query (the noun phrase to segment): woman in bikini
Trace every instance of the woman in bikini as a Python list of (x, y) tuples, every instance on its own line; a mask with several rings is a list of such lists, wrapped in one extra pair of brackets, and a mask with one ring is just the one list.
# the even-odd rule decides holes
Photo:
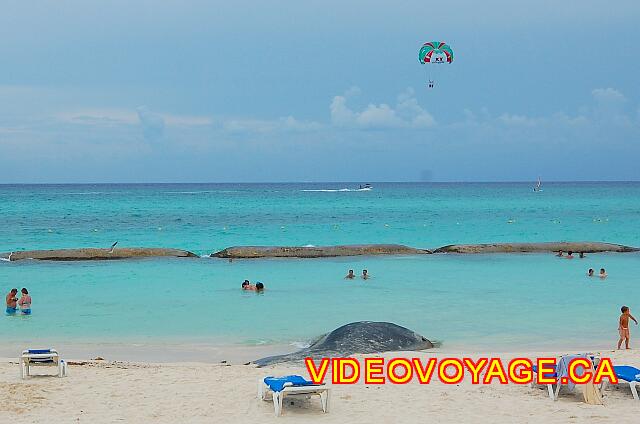
[(26, 288), (22, 288), (21, 293), (21, 297), (17, 302), (20, 307), (21, 313), (23, 315), (30, 315), (31, 313), (31, 306), (32, 300)]

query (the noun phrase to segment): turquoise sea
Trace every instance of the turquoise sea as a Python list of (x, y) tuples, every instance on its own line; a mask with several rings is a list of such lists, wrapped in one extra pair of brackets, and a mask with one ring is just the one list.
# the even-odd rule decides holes
[[(40, 343), (87, 343), (261, 346), (299, 344), (343, 324), (360, 320), (392, 321), (443, 342), (443, 348), (514, 350), (560, 346), (609, 347), (616, 343), (619, 308), (625, 303), (640, 316), (640, 254), (590, 254), (584, 259), (567, 260), (540, 254), (492, 255), (439, 255), (321, 259), (224, 260), (204, 257), (196, 258), (102, 262), (0, 262), (0, 286), (5, 293), (12, 287), (28, 287), (34, 299), (31, 317), (0, 317), (0, 333), (18, 347)], [(205, 255), (233, 245), (325, 245), (359, 243), (400, 243), (428, 249), (448, 244), (511, 241), (604, 241), (640, 246), (640, 183), (544, 183), (543, 192), (534, 193), (530, 183), (422, 183), (410, 184), (376, 183), (372, 191), (355, 191), (357, 183), (310, 183), (304, 184), (30, 185), (0, 185), (0, 252), (33, 249), (82, 247), (135, 246), (174, 247)], [(267, 290), (261, 295), (239, 291), (244, 278), (265, 283)], [(342, 279), (350, 267), (358, 273), (366, 267), (374, 278), (367, 281)], [(610, 276), (605, 280), (585, 277), (588, 268), (606, 268)]]

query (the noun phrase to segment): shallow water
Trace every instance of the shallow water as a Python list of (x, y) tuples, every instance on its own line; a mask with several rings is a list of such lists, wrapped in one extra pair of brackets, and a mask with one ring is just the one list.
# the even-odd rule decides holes
[[(414, 329), (427, 337), (443, 341), (443, 348), (511, 349), (577, 345), (609, 346), (616, 342), (619, 308), (623, 303), (639, 309), (638, 269), (640, 254), (590, 254), (584, 259), (562, 260), (549, 255), (439, 255), (292, 260), (224, 260), (209, 258), (57, 263), (31, 261), (0, 263), (0, 280), (4, 289), (26, 286), (33, 295), (33, 315), (29, 317), (0, 317), (0, 331), (21, 346), (44, 340), (54, 343), (169, 343), (259, 345), (301, 343), (345, 323), (362, 320), (390, 321)], [(467, 184), (463, 185), (377, 185), (372, 192), (303, 192), (318, 185), (228, 186), (112, 186), (0, 187), (1, 211), (5, 221), (0, 230), (0, 250), (109, 245), (117, 239), (123, 246), (168, 246), (190, 249), (202, 254), (235, 244), (330, 244), (397, 241), (422, 248), (458, 242), (580, 240), (588, 239), (639, 245), (640, 184), (548, 184), (543, 193), (532, 193), (526, 184)], [(240, 292), (240, 282), (246, 278), (263, 281), (268, 289), (261, 295)], [(373, 277), (370, 281), (342, 279), (348, 269), (369, 269)], [(607, 267), (610, 277), (605, 280), (585, 277), (587, 268)], [(324, 185), (319, 188), (342, 188), (347, 184)]]

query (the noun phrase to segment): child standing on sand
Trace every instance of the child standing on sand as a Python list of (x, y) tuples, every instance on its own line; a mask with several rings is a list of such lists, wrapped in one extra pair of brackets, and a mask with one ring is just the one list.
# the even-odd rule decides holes
[(618, 327), (620, 337), (617, 345), (617, 349), (620, 349), (623, 341), (625, 341), (625, 345), (626, 349), (630, 349), (629, 344), (630, 335), (629, 324), (629, 317), (638, 325), (638, 321), (630, 314), (630, 309), (626, 306), (622, 306), (621, 311), (622, 313), (619, 319), (619, 329)]

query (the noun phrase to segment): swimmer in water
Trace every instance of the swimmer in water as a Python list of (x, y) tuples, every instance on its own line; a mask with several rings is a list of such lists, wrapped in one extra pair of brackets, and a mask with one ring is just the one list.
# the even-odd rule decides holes
[(563, 251), (561, 250), (560, 249), (556, 255), (558, 257), (562, 257), (563, 255)]
[(255, 291), (258, 292), (263, 292), (264, 290), (264, 284), (260, 282), (257, 282), (255, 286)]
[(608, 276), (604, 268), (601, 268), (600, 270), (599, 277), (602, 279), (608, 278), (606, 277)]
[(594, 275), (594, 270), (595, 269), (591, 268), (588, 270), (588, 274), (586, 274), (590, 277), (593, 277)]
[(363, 269), (362, 273), (361, 278), (367, 280), (365, 279), (369, 279), (370, 277), (368, 273), (368, 270), (367, 269)]
[(21, 313), (23, 315), (30, 315), (31, 313), (31, 306), (32, 300), (26, 288), (22, 288), (21, 293), (21, 297), (17, 302), (20, 307)]
[(347, 279), (353, 279), (355, 278), (354, 271), (355, 270), (351, 269), (349, 271), (348, 269), (348, 274), (343, 278)]
[(585, 256), (584, 252), (580, 252), (579, 254), (579, 258), (581, 258), (581, 259), (585, 257)]
[(244, 280), (244, 282), (242, 284), (242, 290), (248, 291), (252, 291), (256, 290), (256, 287), (251, 284), (250, 284), (249, 280)]
[(572, 251), (568, 251), (566, 258), (567, 259), (573, 259), (574, 257), (573, 258), (573, 253)]

